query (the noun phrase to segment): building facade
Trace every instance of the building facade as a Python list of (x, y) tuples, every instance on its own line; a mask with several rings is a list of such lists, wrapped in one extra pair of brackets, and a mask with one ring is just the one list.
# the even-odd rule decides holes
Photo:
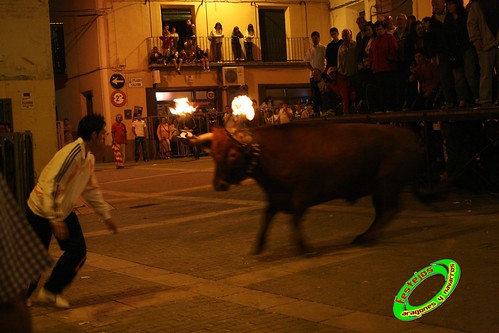
[[(82, 116), (92, 112), (104, 114), (109, 129), (117, 114), (123, 114), (128, 131), (128, 140), (132, 140), (131, 124), (134, 113), (141, 111), (145, 117), (164, 116), (175, 97), (186, 97), (205, 108), (215, 108), (220, 111), (237, 95), (245, 94), (259, 103), (267, 96), (273, 96), (276, 107), (281, 100), (290, 103), (307, 101), (309, 94), (309, 73), (303, 60), (310, 43), (310, 33), (320, 31), (322, 44), (330, 42), (329, 27), (351, 28), (355, 34), (358, 30), (354, 20), (360, 15), (365, 15), (367, 19), (375, 20), (378, 8), (398, 14), (400, 8), (394, 0), (362, 1), (319, 0), (311, 1), (239, 1), (231, 2), (210, 0), (197, 2), (182, 1), (86, 0), (73, 1), (57, 0), (43, 1), (25, 0), (4, 2), (1, 6), (12, 8), (2, 18), (2, 34), (5, 41), (0, 63), (2, 70), (0, 98), (12, 102), (1, 110), (10, 108), (15, 131), (32, 131), (35, 148), (35, 169), (39, 171), (57, 149), (56, 121), (68, 117), (74, 130)], [(195, 25), (196, 44), (205, 49), (213, 56), (208, 36), (218, 21), (223, 25), (222, 63), (210, 62), (210, 72), (204, 71), (199, 63), (183, 65), (180, 75), (171, 64), (149, 64), (149, 54), (155, 45), (161, 50), (163, 28), (166, 23), (177, 27), (181, 46), (185, 40), (187, 18)], [(230, 37), (235, 25), (244, 33), (249, 23), (255, 27), (253, 54), (254, 61), (237, 61), (232, 50)], [(431, 2), (402, 1), (418, 18), (429, 15)], [(111, 136), (107, 135), (107, 145), (111, 144)], [(109, 160), (104, 156), (98, 160)], [(244, 56), (244, 45), (241, 41)]]

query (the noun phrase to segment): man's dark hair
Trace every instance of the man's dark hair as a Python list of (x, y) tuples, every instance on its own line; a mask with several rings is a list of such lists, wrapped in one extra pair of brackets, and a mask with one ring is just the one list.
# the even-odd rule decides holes
[(85, 116), (81, 119), (78, 125), (78, 132), (77, 130), (78, 137), (81, 137), (85, 141), (90, 141), (92, 133), (96, 132), (98, 133), (105, 128), (106, 123), (103, 116), (95, 114)]
[(331, 29), (330, 27), (329, 33), (331, 34), (333, 32), (339, 33), (338, 29), (336, 27), (332, 27)]
[(382, 29), (386, 29), (386, 24), (384, 22), (377, 20), (379, 21), (376, 21), (374, 25), (375, 27), (376, 28), (380, 26), (384, 28)]
[(314, 36), (320, 37), (320, 33), (318, 31), (314, 31), (313, 33), (312, 31), (311, 37), (315, 37)]

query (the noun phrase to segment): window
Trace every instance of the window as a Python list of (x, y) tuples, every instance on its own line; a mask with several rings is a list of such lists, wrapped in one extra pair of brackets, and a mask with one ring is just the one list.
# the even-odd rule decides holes
[(65, 74), (66, 70), (65, 55), (64, 36), (63, 23), (50, 23), (51, 35), (52, 59), (53, 64), (53, 68), (54, 74)]

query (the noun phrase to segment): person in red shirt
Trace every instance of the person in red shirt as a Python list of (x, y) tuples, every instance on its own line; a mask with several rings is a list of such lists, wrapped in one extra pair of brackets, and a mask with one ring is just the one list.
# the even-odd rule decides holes
[(372, 42), (369, 51), (369, 62), (378, 86), (380, 98), (380, 107), (382, 111), (395, 110), (397, 106), (397, 99), (393, 97), (393, 93), (396, 92), (397, 81), (397, 67), (398, 57), (397, 50), (398, 48), (396, 39), (393, 35), (386, 33), (385, 24), (377, 20), (375, 24), (376, 32), (376, 37)]
[(126, 127), (122, 122), (123, 118), (122, 114), (117, 114), (115, 118), (116, 122), (112, 124), (112, 131), (111, 129), (112, 137), (112, 144), (115, 157), (116, 168), (119, 169), (124, 168), (124, 164), (125, 160), (127, 139), (126, 132), (127, 134)]

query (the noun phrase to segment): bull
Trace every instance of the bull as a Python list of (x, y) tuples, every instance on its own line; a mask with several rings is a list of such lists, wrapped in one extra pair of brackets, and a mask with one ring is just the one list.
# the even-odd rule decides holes
[(408, 130), (388, 125), (354, 124), (337, 124), (326, 122), (308, 122), (259, 127), (253, 129), (233, 132), (216, 128), (210, 133), (191, 139), (191, 143), (201, 145), (212, 157), (215, 163), (215, 171), (213, 186), (216, 191), (227, 191), (232, 184), (237, 184), (250, 177), (256, 181), (266, 194), (268, 203), (263, 215), (263, 220), (258, 234), (255, 253), (261, 253), (265, 246), (267, 231), (274, 216), (279, 212), (291, 214), (294, 240), (302, 253), (309, 251), (300, 230), (300, 223), (308, 208), (335, 199), (345, 199), (352, 203), (364, 196), (371, 195), (375, 211), (375, 217), (370, 227), (354, 239), (354, 243), (374, 242), (381, 232), (394, 218), (399, 210), (399, 197), (402, 190), (416, 173), (422, 151), (421, 147), (415, 135)]

